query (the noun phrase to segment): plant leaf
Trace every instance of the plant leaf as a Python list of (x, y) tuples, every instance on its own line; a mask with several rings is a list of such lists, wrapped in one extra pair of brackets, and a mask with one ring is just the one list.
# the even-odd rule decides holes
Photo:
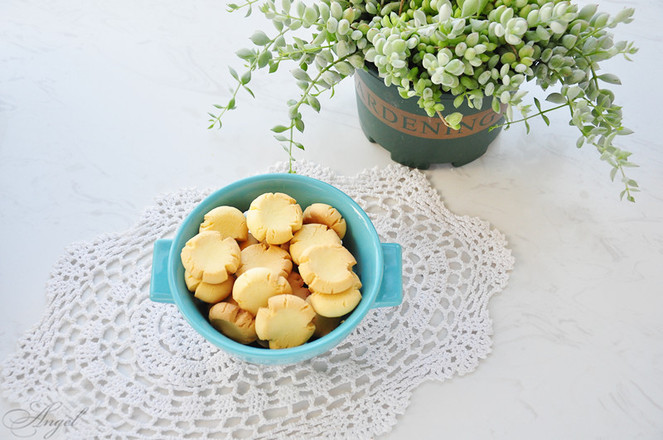
[(599, 75), (597, 78), (605, 82), (612, 84), (621, 85), (621, 81), (620, 80), (616, 75), (607, 73), (605, 74)]
[(445, 119), (449, 125), (453, 127), (457, 127), (460, 123), (463, 117), (463, 115), (459, 112), (455, 112), (446, 116)]
[(271, 40), (263, 31), (259, 30), (257, 30), (250, 38), (253, 43), (258, 46), (263, 46), (268, 44)]
[(536, 107), (539, 111), (540, 112), (542, 111), (541, 106), (539, 101), (535, 96), (534, 101), (534, 103)]
[(561, 104), (566, 102), (566, 99), (559, 93), (550, 93), (546, 98), (546, 101), (553, 102), (551, 103)]

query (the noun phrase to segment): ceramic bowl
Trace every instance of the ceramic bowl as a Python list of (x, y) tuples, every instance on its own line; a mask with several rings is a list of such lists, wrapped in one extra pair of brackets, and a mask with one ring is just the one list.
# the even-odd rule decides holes
[[(150, 291), (150, 299), (155, 302), (174, 303), (190, 325), (208, 341), (237, 358), (248, 362), (262, 364), (293, 364), (324, 353), (340, 343), (361, 321), (372, 307), (398, 306), (402, 302), (401, 247), (394, 243), (381, 243), (375, 228), (367, 215), (354, 200), (334, 186), (310, 177), (294, 174), (264, 174), (240, 180), (214, 192), (197, 205), (181, 224), (173, 239), (156, 240), (154, 247)], [(244, 212), (256, 197), (267, 192), (283, 192), (294, 198), (303, 209), (313, 203), (326, 203), (336, 208), (347, 222), (347, 233), (342, 243), (355, 257), (357, 264), (354, 268), (362, 283), (362, 299), (356, 308), (338, 327), (328, 334), (297, 347), (276, 350), (240, 344), (228, 338), (212, 327), (206, 316), (207, 306), (196, 299), (186, 287), (180, 253), (188, 240), (197, 234), (205, 213), (218, 206), (225, 205), (234, 206)]]

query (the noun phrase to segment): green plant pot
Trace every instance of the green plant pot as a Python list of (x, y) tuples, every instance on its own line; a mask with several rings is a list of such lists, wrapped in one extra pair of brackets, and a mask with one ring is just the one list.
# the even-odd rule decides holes
[(501, 130), (499, 127), (489, 132), (490, 127), (503, 122), (503, 116), (492, 111), (489, 98), (484, 100), (484, 106), (480, 109), (469, 108), (465, 103), (457, 111), (453, 105), (454, 95), (444, 95), (441, 100), (448, 112), (459, 111), (464, 115), (460, 130), (454, 130), (444, 125), (441, 119), (435, 117), (431, 118), (417, 105), (417, 98), (403, 99), (399, 94), (396, 86), (386, 86), (372, 65), (368, 70), (357, 70), (355, 74), (355, 83), (358, 110), (361, 127), (370, 142), (377, 143), (389, 151), (393, 160), (407, 166), (424, 169), (435, 163), (450, 163), (454, 166), (462, 166), (482, 156)]

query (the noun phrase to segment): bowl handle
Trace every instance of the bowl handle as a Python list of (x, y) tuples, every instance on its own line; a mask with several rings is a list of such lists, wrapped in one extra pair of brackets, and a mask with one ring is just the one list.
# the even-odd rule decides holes
[(396, 243), (381, 243), (384, 259), (384, 271), (380, 289), (372, 308), (383, 307), (397, 306), (401, 304), (403, 299), (402, 282), (402, 255), (401, 246)]
[(154, 244), (152, 268), (150, 286), (150, 300), (162, 303), (175, 303), (168, 284), (168, 274), (167, 270), (169, 253), (171, 248), (172, 239), (159, 239)]

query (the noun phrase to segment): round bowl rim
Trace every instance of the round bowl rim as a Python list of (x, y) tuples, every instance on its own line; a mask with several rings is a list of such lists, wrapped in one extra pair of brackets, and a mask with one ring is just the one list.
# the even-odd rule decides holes
[[(384, 259), (380, 239), (370, 218), (354, 199), (333, 185), (308, 176), (286, 173), (269, 173), (244, 178), (229, 184), (213, 192), (199, 202), (180, 224), (174, 237), (168, 259), (168, 278), (175, 304), (190, 325), (209, 342), (227, 352), (245, 359), (259, 359), (267, 363), (276, 363), (288, 358), (297, 359), (306, 359), (327, 351), (344, 339), (361, 321), (371, 308), (379, 292), (384, 269)], [(176, 265), (181, 265), (179, 243), (184, 244), (182, 235), (188, 224), (201, 218), (209, 210), (207, 206), (232, 191), (251, 185), (272, 180), (299, 183), (305, 183), (325, 192), (329, 192), (342, 199), (352, 207), (352, 211), (358, 215), (370, 239), (366, 244), (362, 242), (362, 246), (367, 246), (376, 259), (373, 275), (376, 281), (368, 292), (362, 288), (362, 300), (352, 313), (333, 331), (324, 336), (296, 347), (274, 350), (241, 344), (226, 337), (215, 329), (203, 318), (207, 325), (201, 324), (201, 320), (192, 318), (189, 314), (200, 315), (193, 302), (184, 302), (176, 277)], [(186, 295), (192, 295), (187, 290)]]

